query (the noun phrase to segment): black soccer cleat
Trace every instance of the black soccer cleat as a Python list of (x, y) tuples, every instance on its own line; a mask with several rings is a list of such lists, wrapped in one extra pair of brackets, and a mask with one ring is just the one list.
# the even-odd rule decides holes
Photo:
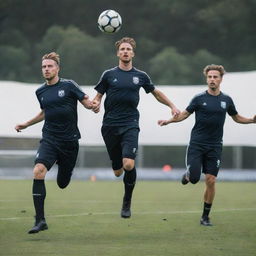
[(41, 219), (38, 221), (36, 221), (34, 227), (31, 228), (28, 232), (28, 234), (32, 234), (37, 233), (41, 231), (49, 229), (48, 228), (48, 226), (45, 220), (46, 219)]
[(185, 185), (189, 183), (189, 181), (187, 176), (187, 172), (185, 172), (182, 177), (181, 182), (184, 186)]
[(131, 212), (130, 208), (131, 206), (131, 202), (130, 200), (128, 201), (123, 200), (123, 203), (121, 211), (121, 217), (124, 218), (130, 218), (131, 216)]
[(213, 226), (211, 222), (210, 221), (209, 217), (207, 216), (203, 216), (200, 221), (200, 224), (204, 226)]

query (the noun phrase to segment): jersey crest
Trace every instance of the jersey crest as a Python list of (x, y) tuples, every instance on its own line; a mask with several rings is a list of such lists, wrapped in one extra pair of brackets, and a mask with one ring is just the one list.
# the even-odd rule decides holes
[(226, 109), (226, 102), (225, 101), (221, 101), (221, 107), (224, 109)]
[(138, 83), (139, 85), (139, 77), (133, 77), (133, 83), (137, 85)]
[(63, 90), (59, 90), (58, 93), (59, 98), (60, 97), (64, 97), (65, 95), (65, 91)]

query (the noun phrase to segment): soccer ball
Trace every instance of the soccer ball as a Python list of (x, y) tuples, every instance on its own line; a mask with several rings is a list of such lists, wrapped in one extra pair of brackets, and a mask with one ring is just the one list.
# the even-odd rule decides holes
[(107, 33), (115, 33), (119, 31), (121, 27), (122, 23), (122, 19), (118, 12), (117, 12), (113, 10), (105, 10), (99, 15), (98, 22), (98, 26), (101, 31)]

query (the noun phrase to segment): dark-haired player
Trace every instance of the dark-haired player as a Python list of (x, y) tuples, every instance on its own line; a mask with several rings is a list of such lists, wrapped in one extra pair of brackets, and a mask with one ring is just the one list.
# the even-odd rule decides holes
[(95, 88), (97, 94), (93, 101), (93, 108), (96, 113), (99, 109), (102, 98), (105, 93), (106, 97), (104, 103), (105, 110), (102, 128), (102, 135), (110, 158), (112, 162), (112, 166), (115, 176), (120, 177), (124, 171), (123, 181), (125, 190), (121, 212), (121, 217), (128, 218), (132, 215), (130, 208), (132, 195), (136, 180), (136, 173), (135, 160), (138, 147), (139, 125), (139, 113), (137, 108), (139, 101), (139, 92), (142, 86), (146, 93), (152, 93), (155, 98), (161, 103), (167, 105), (172, 111), (172, 115), (176, 115), (180, 112), (171, 101), (160, 91), (153, 85), (149, 77), (146, 73), (135, 68), (132, 62), (135, 52), (136, 44), (133, 38), (125, 37), (115, 43), (118, 59), (119, 57), (119, 65), (104, 72)]
[(158, 122), (160, 126), (166, 125), (170, 123), (183, 121), (195, 111), (195, 124), (192, 130), (189, 146), (187, 147), (186, 162), (187, 170), (182, 178), (182, 184), (186, 184), (190, 182), (195, 185), (200, 180), (201, 170), (205, 175), (205, 179), (206, 187), (204, 195), (204, 204), (202, 216), (200, 221), (201, 225), (208, 226), (212, 226), (209, 218), (209, 214), (211, 209), (215, 194), (215, 181), (220, 167), (221, 161), (223, 128), (227, 112), (235, 122), (243, 124), (256, 123), (256, 115), (252, 118), (247, 118), (240, 115), (238, 113), (231, 97), (220, 91), (220, 85), (225, 71), (223, 67), (224, 66), (212, 64), (205, 67), (204, 72), (208, 86), (207, 90), (195, 96), (192, 100), (189, 105), (179, 116), (171, 118), (170, 120), (159, 120)]
[(74, 81), (59, 78), (60, 62), (59, 55), (54, 52), (42, 56), (42, 74), (46, 81), (41, 87), (36, 90), (36, 95), (40, 105), (41, 109), (40, 113), (30, 120), (24, 123), (16, 125), (15, 128), (18, 132), (28, 127), (44, 120), (42, 132), (42, 139), (36, 157), (33, 172), (34, 176), (32, 192), (35, 210), (35, 225), (28, 232), (29, 234), (36, 233), (40, 231), (48, 229), (44, 213), (44, 203), (46, 195), (45, 179), (46, 174), (56, 162), (58, 166), (57, 183), (59, 187), (63, 189), (69, 184), (76, 161), (79, 147), (78, 142), (80, 138), (80, 133), (77, 126), (77, 102), (79, 101), (86, 109), (92, 109), (92, 103), (89, 98), (79, 87)]

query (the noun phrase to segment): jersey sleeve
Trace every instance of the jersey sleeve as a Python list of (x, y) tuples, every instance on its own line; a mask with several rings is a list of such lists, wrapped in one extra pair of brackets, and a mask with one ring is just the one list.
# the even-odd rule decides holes
[(150, 93), (150, 92), (154, 91), (155, 87), (150, 77), (145, 73), (144, 74), (144, 82), (142, 86), (146, 93)]
[(103, 95), (106, 91), (108, 86), (107, 79), (107, 73), (105, 70), (101, 76), (99, 81), (95, 87), (94, 88), (97, 92)]
[(196, 109), (197, 105), (197, 97), (195, 96), (190, 102), (186, 109), (186, 111), (187, 111), (192, 114)]
[(40, 99), (39, 94), (39, 90), (37, 89), (35, 93), (38, 101), (41, 109), (43, 109), (43, 106)]
[(82, 90), (81, 88), (75, 81), (71, 80), (71, 91), (74, 96), (80, 101), (81, 99), (82, 101), (85, 95), (86, 95)]
[(239, 114), (238, 113), (235, 106), (233, 101), (232, 98), (229, 97), (229, 101), (230, 101), (228, 106), (227, 113), (231, 116)]

